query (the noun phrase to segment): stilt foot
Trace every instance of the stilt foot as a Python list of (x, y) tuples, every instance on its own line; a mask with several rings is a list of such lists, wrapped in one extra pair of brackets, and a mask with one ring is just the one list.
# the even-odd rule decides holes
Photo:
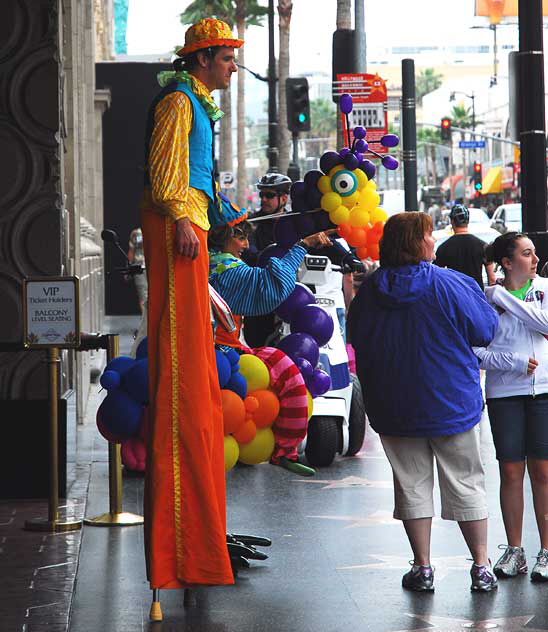
[(184, 589), (183, 599), (183, 603), (184, 607), (191, 607), (196, 605), (196, 597), (195, 592), (188, 588)]

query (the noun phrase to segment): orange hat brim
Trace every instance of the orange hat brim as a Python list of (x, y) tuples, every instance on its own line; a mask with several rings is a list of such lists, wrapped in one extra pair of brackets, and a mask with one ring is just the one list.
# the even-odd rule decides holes
[(198, 42), (184, 47), (176, 51), (176, 55), (180, 56), (184, 56), (193, 52), (210, 47), (221, 46), (232, 48), (240, 48), (244, 44), (244, 40), (240, 39), (212, 39)]

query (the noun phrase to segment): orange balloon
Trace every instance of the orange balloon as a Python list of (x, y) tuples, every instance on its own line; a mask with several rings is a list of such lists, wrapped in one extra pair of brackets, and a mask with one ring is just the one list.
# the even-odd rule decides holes
[(248, 413), (252, 413), (258, 409), (259, 407), (259, 401), (253, 395), (249, 395), (245, 398), (244, 402), (245, 408)]
[(275, 393), (270, 390), (254, 390), (252, 395), (259, 403), (257, 410), (251, 412), (251, 416), (257, 428), (264, 428), (269, 426), (275, 421), (279, 414), (280, 408), (280, 403)]
[(253, 440), (257, 432), (257, 428), (254, 422), (249, 418), (238, 430), (232, 433), (233, 436), (239, 444), (244, 444), (248, 443)]
[(368, 253), (371, 258), (371, 259), (375, 261), (379, 259), (380, 254), (379, 249), (379, 245), (377, 244), (373, 244), (375, 245), (368, 246)]
[(340, 224), (338, 227), (337, 231), (340, 237), (345, 238), (343, 239), (348, 239), (350, 236), (352, 232), (352, 227), (348, 224)]
[(224, 431), (224, 435), (232, 434), (244, 424), (246, 416), (246, 411), (244, 402), (239, 395), (232, 391), (227, 389), (221, 389), (222, 407), (223, 411)]
[(350, 235), (347, 239), (348, 243), (354, 247), (358, 247), (365, 246), (367, 242), (367, 232), (363, 228), (359, 228), (353, 227)]
[(361, 248), (357, 248), (357, 254), (360, 259), (366, 259), (369, 255), (369, 251), (367, 247), (359, 247)]

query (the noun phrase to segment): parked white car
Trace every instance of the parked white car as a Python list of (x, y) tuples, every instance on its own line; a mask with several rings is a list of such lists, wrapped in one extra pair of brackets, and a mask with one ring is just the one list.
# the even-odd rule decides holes
[(521, 203), (511, 203), (509, 204), (504, 204), (496, 208), (496, 209), (492, 217), (491, 227), (495, 229), (502, 234), (515, 231), (520, 233), (522, 230), (522, 207)]

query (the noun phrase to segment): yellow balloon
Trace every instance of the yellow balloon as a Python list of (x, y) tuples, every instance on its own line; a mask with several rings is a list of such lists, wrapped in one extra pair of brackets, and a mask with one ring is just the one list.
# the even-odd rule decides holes
[(360, 169), (357, 169), (353, 172), (356, 177), (358, 181), (358, 189), (361, 190), (365, 188), (368, 182), (367, 177), (364, 172)]
[(334, 174), (341, 170), (345, 169), (344, 165), (340, 164), (335, 166), (329, 171), (328, 176), (331, 179)]
[(310, 393), (307, 388), (306, 392), (307, 402), (307, 420), (308, 418), (309, 420), (312, 415), (313, 411), (313, 399)]
[(344, 224), (348, 223), (350, 215), (349, 210), (345, 206), (341, 205), (335, 210), (329, 213), (329, 217), (332, 222), (336, 224)]
[(370, 215), (370, 220), (372, 224), (376, 223), (377, 222), (384, 222), (388, 219), (388, 215), (385, 210), (380, 207), (378, 207), (372, 211)]
[(239, 460), (243, 463), (250, 465), (258, 464), (268, 460), (272, 454), (275, 442), (273, 433), (270, 427), (258, 429), (255, 438), (251, 441), (245, 444), (239, 446)]
[(372, 179), (367, 182), (367, 187), (371, 189), (376, 190), (377, 188), (376, 182)]
[(359, 206), (363, 208), (369, 212), (372, 212), (378, 205), (380, 201), (380, 197), (379, 194), (367, 187), (360, 195), (360, 201)]
[(240, 356), (239, 367), (239, 371), (243, 376), (247, 382), (248, 392), (268, 388), (270, 384), (270, 375), (267, 367), (261, 359), (256, 356), (249, 354), (244, 354)]
[(355, 192), (348, 196), (342, 197), (342, 204), (346, 207), (350, 209), (354, 207), (358, 202), (360, 198), (360, 195), (358, 191), (355, 191)]
[(317, 187), (319, 191), (323, 194), (330, 193), (332, 190), (330, 177), (324, 175), (320, 177), (317, 183)]
[(320, 203), (322, 209), (330, 213), (338, 208), (341, 204), (341, 196), (333, 191), (331, 191), (322, 195)]
[(365, 228), (370, 220), (370, 214), (364, 209), (360, 207), (357, 207), (350, 212), (350, 216), (349, 221), (351, 226), (361, 228)]
[(224, 437), (224, 456), (225, 472), (229, 471), (236, 463), (239, 457), (240, 450), (239, 446), (237, 442), (233, 436), (229, 435)]

